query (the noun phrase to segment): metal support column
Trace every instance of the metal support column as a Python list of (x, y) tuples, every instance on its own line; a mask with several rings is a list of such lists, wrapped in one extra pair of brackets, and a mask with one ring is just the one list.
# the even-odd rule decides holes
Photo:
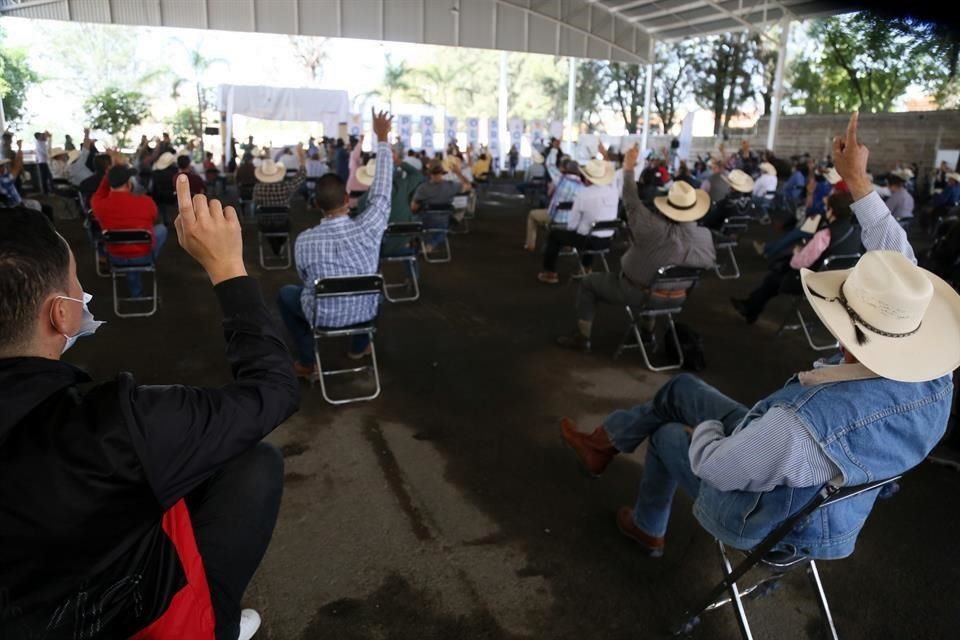
[[(576, 125), (576, 94), (577, 72), (577, 59), (572, 57), (569, 60), (568, 91), (567, 96), (567, 121), (566, 126), (567, 130), (571, 132)], [(577, 137), (574, 135), (574, 141)]]
[(654, 68), (653, 64), (655, 55), (655, 41), (651, 38), (648, 55), (648, 63), (646, 67), (644, 102), (643, 112), (644, 116), (644, 124), (641, 139), (641, 162), (646, 156), (646, 150), (648, 146), (649, 131), (651, 120), (652, 87)]
[(780, 114), (782, 107), (784, 72), (791, 25), (790, 18), (784, 18), (781, 24), (781, 30), (779, 48), (775, 73), (774, 92), (771, 109), (766, 147), (770, 151), (774, 150)]
[(508, 97), (507, 91), (508, 75), (508, 55), (507, 51), (501, 51), (500, 64), (499, 92), (498, 111), (499, 145), (498, 153), (499, 155), (499, 165), (501, 170), (506, 168), (507, 152), (509, 149), (509, 135), (507, 131)]

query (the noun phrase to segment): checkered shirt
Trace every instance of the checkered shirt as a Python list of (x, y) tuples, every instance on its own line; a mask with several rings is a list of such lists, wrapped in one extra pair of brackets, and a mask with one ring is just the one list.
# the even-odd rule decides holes
[(253, 193), (253, 200), (258, 207), (285, 207), (289, 206), (292, 195), (298, 191), (306, 180), (305, 171), (302, 167), (294, 177), (275, 183), (269, 183), (259, 182), (255, 185)]
[(304, 284), (301, 302), (305, 316), (314, 327), (332, 328), (343, 327), (370, 321), (377, 315), (380, 295), (371, 295), (330, 298), (316, 302), (314, 295), (314, 282), (325, 277), (366, 275), (378, 273), (381, 241), (390, 216), (393, 169), (392, 153), (388, 143), (380, 142), (377, 147), (376, 169), (373, 183), (368, 193), (366, 207), (357, 217), (342, 216), (326, 219), (316, 226), (304, 232), (297, 238), (294, 253), (298, 272)]

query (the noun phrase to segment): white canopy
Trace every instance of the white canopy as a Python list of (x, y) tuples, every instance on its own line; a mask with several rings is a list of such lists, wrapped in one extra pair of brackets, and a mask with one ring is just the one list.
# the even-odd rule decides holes
[[(337, 124), (349, 121), (349, 99), (347, 91), (303, 88), (292, 88), (237, 85), (220, 85), (218, 101), (220, 111), (226, 114), (226, 129), (224, 140), (229, 141), (233, 136), (232, 118), (236, 114), (269, 120), (321, 122), (327, 135), (337, 130)], [(226, 144), (226, 162), (230, 159), (231, 145)]]

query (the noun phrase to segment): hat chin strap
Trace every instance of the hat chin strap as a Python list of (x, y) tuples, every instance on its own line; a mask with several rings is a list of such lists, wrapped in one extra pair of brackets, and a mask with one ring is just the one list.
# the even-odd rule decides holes
[(902, 333), (893, 333), (884, 331), (866, 322), (849, 304), (843, 290), (846, 280), (844, 280), (836, 297), (829, 298), (808, 287), (808, 289), (812, 295), (828, 302), (838, 302), (843, 306), (854, 328), (857, 344), (861, 346), (868, 342), (868, 338), (861, 328), (862, 327), (873, 333), (884, 337), (895, 338), (903, 338), (911, 336), (918, 332), (922, 325), (922, 320), (913, 330)]

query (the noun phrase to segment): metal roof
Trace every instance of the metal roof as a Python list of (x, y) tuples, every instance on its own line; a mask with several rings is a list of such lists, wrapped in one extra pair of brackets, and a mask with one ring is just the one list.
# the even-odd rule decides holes
[(786, 17), (799, 19), (845, 11), (833, 2), (805, 0), (0, 0), (0, 15), (72, 21), (343, 37), (518, 51), (627, 62), (648, 62), (654, 41), (670, 41), (750, 28), (763, 29)]

